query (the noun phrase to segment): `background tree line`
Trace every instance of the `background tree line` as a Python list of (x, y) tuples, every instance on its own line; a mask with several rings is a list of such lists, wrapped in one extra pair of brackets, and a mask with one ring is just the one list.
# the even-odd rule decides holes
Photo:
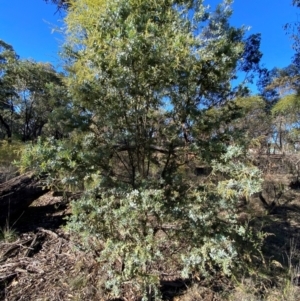
[(56, 71), (52, 65), (48, 63), (41, 63), (30, 60), (21, 60), (15, 52), (12, 46), (0, 40), (0, 125), (0, 133), (2, 139), (6, 138), (11, 141), (12, 137), (25, 141), (32, 141), (42, 134), (60, 137), (64, 134), (61, 130), (58, 117), (59, 111), (67, 102), (67, 95), (63, 81), (64, 75)]
[[(47, 136), (61, 137), (69, 131), (62, 126), (63, 120), (68, 123), (65, 118), (61, 118), (62, 108), (70, 105), (63, 80), (64, 74), (58, 72), (49, 64), (20, 59), (11, 46), (1, 40), (0, 50), (1, 86), (1, 102), (0, 127), (2, 138), (10, 138), (14, 135), (23, 141), (34, 140), (43, 133)], [(262, 55), (259, 50), (260, 40), (260, 34), (255, 34), (249, 37), (245, 45), (244, 58), (244, 66), (240, 65), (240, 70), (256, 72), (256, 78), (259, 92), (254, 98), (245, 88), (235, 101), (239, 104), (242, 124), (243, 118), (247, 118), (249, 128), (247, 132), (250, 137), (259, 139), (262, 143), (261, 153), (273, 152), (292, 151), (297, 149), (299, 140), (298, 133), (298, 114), (299, 110), (298, 101), (299, 81), (298, 44), (299, 29), (297, 23), (287, 23), (286, 28), (287, 32), (291, 34), (294, 40), (295, 55), (290, 66), (280, 69), (267, 70), (259, 67), (259, 61)], [(67, 11), (71, 6), (73, 2), (65, 1), (46, 1), (57, 5), (58, 9)], [(261, 113), (265, 111), (265, 116), (255, 116), (250, 104), (253, 100), (253, 109), (260, 105)], [(255, 124), (256, 117), (264, 121), (261, 127)], [(253, 73), (244, 80), (254, 81)], [(294, 5), (299, 6), (298, 1), (293, 1)], [(251, 121), (254, 122), (251, 129)]]

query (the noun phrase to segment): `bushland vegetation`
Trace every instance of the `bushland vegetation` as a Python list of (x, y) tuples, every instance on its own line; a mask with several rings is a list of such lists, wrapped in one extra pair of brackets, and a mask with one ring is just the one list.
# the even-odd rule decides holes
[[(30, 170), (43, 177), (43, 184), (51, 189), (80, 195), (70, 203), (71, 211), (65, 228), (82, 252), (92, 255), (103, 279), (96, 290), (101, 291), (101, 298), (121, 298), (128, 294), (137, 300), (160, 300), (165, 297), (162, 287), (166, 281), (181, 279), (191, 287), (181, 300), (202, 300), (204, 283), (212, 287), (215, 279), (226, 279), (230, 284), (218, 293), (220, 298), (235, 300), (256, 300), (261, 297), (270, 300), (296, 300), (297, 262), (300, 252), (296, 240), (292, 240), (283, 262), (272, 253), (275, 244), (270, 237), (281, 237), (270, 225), (275, 225), (274, 212), (298, 196), (287, 193), (288, 184), (298, 186), (299, 148), (299, 68), (297, 56), (290, 66), (283, 69), (267, 70), (261, 67), (260, 34), (246, 36), (246, 28), (236, 28), (230, 25), (231, 1), (224, 1), (213, 11), (203, 5), (202, 1), (128, 0), (78, 0), (66, 2), (55, 1), (61, 9), (66, 9), (67, 36), (62, 56), (65, 66), (64, 73), (58, 73), (52, 65), (19, 59), (12, 46), (0, 41), (0, 118), (2, 138), (7, 140), (5, 147), (11, 147), (11, 140), (27, 142), (16, 164), (21, 172)], [(258, 78), (259, 94), (253, 95), (245, 83)], [(242, 74), (244, 81), (234, 87), (232, 81)], [(278, 170), (284, 170), (285, 178), (280, 178)], [(291, 238), (299, 232), (296, 227)], [(285, 290), (284, 294), (278, 295), (280, 290)]]

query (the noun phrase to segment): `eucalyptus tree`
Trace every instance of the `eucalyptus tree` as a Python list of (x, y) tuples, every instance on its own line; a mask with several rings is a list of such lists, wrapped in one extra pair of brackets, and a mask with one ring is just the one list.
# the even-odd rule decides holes
[[(296, 52), (296, 58), (295, 56), (296, 61), (298, 56), (299, 55), (300, 47), (300, 25), (299, 21), (295, 22), (286, 23), (285, 28), (289, 34), (290, 33), (294, 41), (294, 45), (293, 46)], [(292, 3), (295, 7), (300, 8), (300, 1), (298, 0), (293, 0)]]
[(274, 144), (279, 151), (283, 152), (294, 151), (299, 149), (300, 136), (300, 98), (298, 94), (289, 94), (283, 96), (274, 106), (272, 109), (274, 131), (273, 132), (273, 140)]
[[(181, 0), (78, 0), (72, 1), (66, 18), (67, 38), (64, 54), (68, 76), (65, 81), (72, 101), (71, 108), (75, 127), (69, 139), (41, 141), (22, 156), (21, 165), (33, 167), (38, 171), (49, 173), (48, 184), (85, 190), (82, 198), (73, 204), (73, 213), (68, 225), (72, 233), (82, 234), (88, 248), (95, 248), (107, 277), (106, 286), (115, 295), (119, 295), (124, 283), (131, 283), (133, 288), (144, 293), (145, 298), (158, 293), (157, 289), (162, 276), (161, 271), (172, 267), (186, 278), (192, 273), (200, 273), (206, 276), (213, 275), (219, 269), (228, 276), (238, 266), (233, 263), (238, 259), (242, 260), (243, 246), (253, 234), (237, 223), (237, 203), (240, 198), (259, 190), (260, 182), (258, 170), (242, 163), (243, 153), (222, 125), (235, 118), (231, 108), (231, 100), (240, 92), (244, 92), (243, 87), (232, 88), (231, 83), (238, 71), (250, 72), (242, 62), (245, 58), (245, 29), (231, 27), (228, 20), (232, 13), (230, 6), (231, 1), (225, 1), (212, 12), (201, 1)], [(203, 164), (204, 160), (213, 166), (213, 172), (210, 178), (201, 181), (194, 177), (190, 168), (191, 164)], [(210, 118), (210, 108), (226, 108), (226, 114), (220, 114), (218, 118)]]
[(59, 120), (55, 117), (62, 106), (66, 106), (68, 102), (63, 83), (63, 75), (58, 73), (49, 63), (38, 63), (34, 61), (19, 59), (12, 46), (0, 40), (0, 123), (4, 130), (9, 141), (13, 133), (24, 141), (36, 139), (39, 136), (47, 123), (48, 134), (52, 134), (59, 129), (62, 131), (61, 123), (61, 119)]
[(14, 87), (17, 97), (15, 97), (13, 104), (15, 112), (15, 118), (18, 123), (18, 133), (23, 141), (33, 140), (40, 136), (44, 127), (48, 122), (51, 114), (56, 108), (62, 105), (62, 93), (59, 94), (59, 88), (63, 86), (62, 79), (62, 75), (58, 74), (51, 64), (45, 63), (40, 63), (28, 60), (20, 60), (14, 74)]
[(2, 40), (0, 40), (0, 121), (1, 125), (5, 130), (7, 138), (10, 140), (12, 136), (12, 122), (13, 106), (11, 102), (12, 98), (16, 96), (16, 93), (13, 85), (14, 81), (13, 76), (14, 70), (18, 61), (18, 57), (12, 46), (8, 44)]
[[(288, 34), (289, 34), (293, 41), (293, 48), (295, 52), (291, 65), (283, 69), (282, 72), (283, 73), (281, 77), (284, 82), (285, 80), (285, 84), (290, 85), (294, 89), (296, 88), (298, 94), (300, 91), (299, 81), (300, 77), (299, 75), (300, 65), (300, 25), (299, 21), (295, 21), (297, 22), (290, 22), (285, 25), (285, 29)], [(300, 2), (297, 0), (293, 0), (292, 2), (295, 7), (299, 8), (300, 6)]]
[(262, 95), (273, 96), (266, 100), (270, 104), (268, 107), (272, 121), (271, 134), (270, 140), (275, 146), (274, 151), (278, 151), (282, 152), (289, 149), (293, 148), (296, 140), (298, 140), (297, 135), (299, 124), (299, 103), (298, 105), (299, 99), (298, 95), (300, 91), (299, 80), (299, 66), (294, 63), (284, 68), (274, 68), (265, 79)]
[(300, 92), (300, 79), (299, 66), (296, 66), (298, 65), (293, 63), (288, 66), (280, 69), (279, 68), (275, 68), (272, 73), (273, 74), (272, 79), (269, 83), (265, 88), (266, 90), (271, 91), (276, 91), (276, 93), (279, 97), (283, 97), (286, 95)]

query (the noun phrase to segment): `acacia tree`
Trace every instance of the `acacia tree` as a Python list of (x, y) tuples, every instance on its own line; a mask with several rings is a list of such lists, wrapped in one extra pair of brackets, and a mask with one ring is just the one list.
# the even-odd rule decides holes
[[(116, 0), (112, 1), (96, 0), (72, 0), (66, 20), (68, 28), (68, 41), (65, 48), (68, 91), (73, 101), (72, 109), (77, 123), (70, 139), (61, 141), (53, 140), (42, 142), (23, 155), (22, 166), (33, 166), (39, 171), (48, 173), (50, 184), (84, 188), (85, 192), (81, 199), (73, 204), (73, 214), (69, 222), (69, 229), (74, 233), (81, 233), (89, 248), (96, 249), (107, 276), (106, 287), (118, 296), (124, 282), (129, 283), (147, 297), (154, 293), (158, 296), (157, 287), (162, 276), (160, 271), (172, 266), (185, 277), (198, 272), (208, 277), (220, 269), (226, 274), (230, 274), (236, 267), (234, 260), (242, 259), (243, 247), (251, 236), (251, 231), (238, 224), (236, 218), (237, 203), (240, 199), (258, 190), (260, 186), (259, 171), (241, 163), (243, 155), (240, 149), (230, 144), (235, 144), (225, 130), (219, 130), (222, 122), (226, 123), (234, 117), (230, 110), (216, 121), (209, 118), (209, 108), (225, 106), (241, 89), (233, 89), (230, 84), (239, 69), (247, 67), (241, 63), (244, 53), (243, 28), (237, 29), (230, 26), (227, 19), (231, 16), (230, 1), (225, 1), (213, 12), (208, 11), (200, 1), (168, 0)], [(191, 176), (187, 164), (191, 159), (198, 163), (207, 160), (214, 168), (210, 178), (203, 182)]]

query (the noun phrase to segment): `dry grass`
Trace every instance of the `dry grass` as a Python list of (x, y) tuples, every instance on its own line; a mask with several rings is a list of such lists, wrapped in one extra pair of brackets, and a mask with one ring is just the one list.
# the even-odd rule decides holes
[(225, 300), (232, 301), (300, 301), (300, 288), (292, 281), (287, 279), (282, 281), (282, 283), (278, 286), (268, 287), (262, 296), (257, 288), (258, 284), (251, 281), (252, 280), (245, 281), (236, 286), (233, 292)]
[(18, 171), (17, 167), (13, 164), (14, 161), (19, 159), (22, 150), (24, 146), (24, 144), (20, 142), (13, 142), (9, 143), (6, 141), (1, 141), (0, 144), (0, 183), (2, 183), (16, 176)]
[(16, 231), (11, 227), (8, 224), (1, 229), (0, 230), (0, 241), (4, 241), (5, 243), (9, 243), (15, 241), (17, 239), (18, 235)]
[(15, 160), (17, 160), (20, 156), (21, 150), (22, 150), (24, 146), (25, 145), (21, 142), (16, 141), (9, 143), (6, 141), (0, 141), (0, 165), (7, 165), (11, 163)]
[(174, 301), (208, 301), (212, 300), (217, 301), (222, 301), (218, 297), (211, 289), (195, 284), (192, 285), (192, 286), (188, 288), (186, 292), (181, 296), (177, 297), (174, 298)]

